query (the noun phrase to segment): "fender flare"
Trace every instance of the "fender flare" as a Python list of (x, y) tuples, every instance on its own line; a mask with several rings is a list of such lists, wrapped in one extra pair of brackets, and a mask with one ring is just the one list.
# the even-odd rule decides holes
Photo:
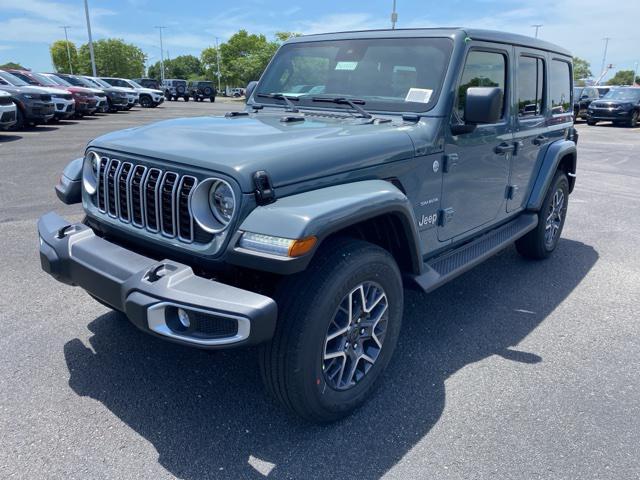
[[(329, 236), (346, 228), (383, 215), (390, 215), (396, 218), (403, 231), (413, 274), (421, 274), (422, 266), (419, 238), (412, 206), (405, 194), (389, 182), (382, 180), (366, 180), (351, 183), (332, 186), (284, 197), (271, 204), (257, 207), (245, 218), (230, 245), (227, 258), (229, 262), (256, 269), (288, 274), (304, 270), (323, 241)], [(234, 247), (243, 231), (278, 237), (298, 239), (314, 236), (319, 240), (313, 250), (302, 257), (294, 258), (277, 257)]]
[[(540, 210), (547, 191), (555, 175), (561, 160), (570, 155), (571, 161), (569, 168), (569, 173), (575, 175), (577, 159), (577, 152), (576, 145), (573, 141), (565, 140), (559, 140), (549, 145), (545, 152), (543, 161), (537, 176), (527, 203), (527, 210), (534, 211)], [(571, 191), (574, 183), (570, 181)]]
[(69, 162), (65, 167), (61, 175), (58, 183), (55, 187), (56, 194), (61, 201), (66, 204), (76, 204), (81, 202), (82, 173), (84, 157), (80, 157)]

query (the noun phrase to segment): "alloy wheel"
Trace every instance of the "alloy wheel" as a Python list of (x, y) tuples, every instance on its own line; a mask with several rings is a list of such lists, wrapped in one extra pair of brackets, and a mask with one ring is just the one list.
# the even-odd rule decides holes
[(380, 354), (384, 342), (388, 320), (388, 301), (386, 293), (380, 285), (374, 282), (364, 282), (352, 290), (342, 299), (334, 316), (329, 326), (325, 337), (322, 364), (323, 374), (328, 385), (337, 390), (346, 390), (352, 388), (362, 380), (374, 365)]
[(557, 240), (558, 234), (560, 230), (566, 209), (565, 194), (563, 188), (558, 188), (554, 194), (547, 213), (545, 229), (545, 246), (550, 249), (552, 248)]

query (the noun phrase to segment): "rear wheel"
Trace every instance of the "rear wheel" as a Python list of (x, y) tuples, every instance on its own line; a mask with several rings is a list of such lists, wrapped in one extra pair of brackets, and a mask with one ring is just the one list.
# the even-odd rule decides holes
[(210, 97), (210, 102), (213, 103), (215, 102), (215, 96), (211, 96), (213, 97)]
[(557, 246), (565, 222), (569, 196), (569, 185), (567, 175), (562, 171), (558, 171), (555, 176), (547, 192), (546, 196), (539, 214), (539, 222), (536, 228), (523, 237), (516, 241), (516, 247), (519, 253), (527, 258), (538, 259), (544, 259), (550, 256)]
[(184, 96), (183, 98), (185, 102), (188, 102), (189, 100), (189, 96)]
[(596, 125), (597, 121), (587, 118), (587, 124), (591, 126), (592, 126)]
[(347, 415), (370, 398), (395, 349), (401, 324), (403, 307), (403, 292), (400, 272), (392, 256), (385, 250), (373, 244), (353, 239), (334, 239), (321, 249), (305, 272), (284, 279), (277, 295), (279, 314), (278, 324), (272, 341), (261, 349), (260, 358), (261, 372), (267, 390), (291, 412), (313, 422), (331, 422)]

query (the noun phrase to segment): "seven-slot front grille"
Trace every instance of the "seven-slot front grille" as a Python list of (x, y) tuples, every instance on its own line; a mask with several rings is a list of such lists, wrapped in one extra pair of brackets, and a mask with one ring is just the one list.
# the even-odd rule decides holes
[(126, 161), (101, 157), (99, 165), (96, 186), (96, 204), (100, 212), (125, 223), (189, 243), (204, 240), (203, 236), (197, 232), (189, 207), (190, 196), (199, 181), (194, 177), (135, 164)]

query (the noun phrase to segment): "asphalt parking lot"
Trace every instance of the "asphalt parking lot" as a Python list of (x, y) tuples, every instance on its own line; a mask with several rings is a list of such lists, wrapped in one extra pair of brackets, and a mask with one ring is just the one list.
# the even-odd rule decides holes
[(522, 260), (512, 247), (430, 295), (407, 291), (403, 329), (398, 347), (381, 389), (367, 405), (350, 418), (328, 427), (309, 426), (287, 416), (264, 395), (254, 350), (208, 353), (169, 344), (146, 335), (78, 290), (58, 283), (40, 271), (35, 223), (40, 215), (53, 209), (79, 221), (82, 209), (58, 203), (52, 188), (67, 161), (81, 155), (87, 141), (103, 133), (165, 118), (221, 113), (242, 107), (238, 104), (178, 102), (147, 110), (139, 109), (15, 133), (0, 132), (0, 276), (4, 288), (0, 289), (0, 478), (49, 479), (279, 478), (438, 479), (640, 479), (640, 308), (640, 129), (580, 125), (578, 178), (561, 243), (553, 259), (541, 263)]

